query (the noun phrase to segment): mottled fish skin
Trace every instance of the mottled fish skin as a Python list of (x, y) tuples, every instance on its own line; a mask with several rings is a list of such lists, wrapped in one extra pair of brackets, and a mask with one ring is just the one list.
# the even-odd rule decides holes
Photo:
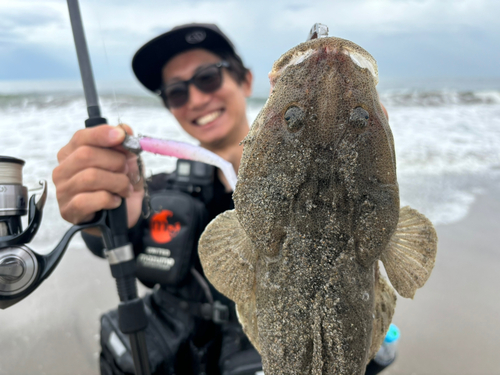
[(437, 237), (431, 223), (423, 215), (408, 207), (400, 209), (393, 138), (376, 91), (377, 71), (375, 60), (364, 50), (350, 41), (336, 38), (320, 38), (301, 44), (286, 53), (276, 62), (270, 75), (273, 91), (246, 138), (234, 197), (235, 209), (221, 214), (209, 224), (200, 239), (199, 254), (206, 275), (216, 288), (236, 302), (239, 318), (249, 338), (261, 354), (266, 375), (295, 374), (364, 374), (366, 365), (380, 347), (393, 315), (396, 297), (393, 289), (378, 273), (378, 259), (383, 260), (391, 281), (401, 295), (412, 298), (416, 290), (425, 284), (434, 265), (437, 246)]
[[(373, 75), (368, 69), (359, 67), (349, 56), (349, 50), (366, 56), (370, 54), (348, 41), (335, 38), (323, 38), (301, 44), (280, 58), (275, 64), (273, 72), (280, 72), (271, 95), (244, 142), (244, 149), (234, 201), (239, 221), (256, 247), (259, 255), (256, 287), (259, 341), (267, 374), (363, 374), (371, 341), (374, 303), (375, 263), (398, 223), (399, 200), (393, 140), (389, 125), (380, 105)], [(310, 55), (299, 63), (282, 68), (292, 56), (310, 50)], [(292, 107), (296, 107), (297, 124), (290, 125), (284, 117)], [(358, 119), (357, 111), (370, 117)]]

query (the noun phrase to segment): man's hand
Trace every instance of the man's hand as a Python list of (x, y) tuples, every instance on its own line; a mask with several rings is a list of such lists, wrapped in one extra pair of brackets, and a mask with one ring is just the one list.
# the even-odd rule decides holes
[[(56, 193), (61, 215), (64, 219), (74, 224), (78, 224), (92, 220), (97, 212), (104, 209), (114, 209), (120, 205), (122, 197), (127, 199), (128, 223), (129, 228), (136, 223), (141, 213), (144, 192), (142, 176), (140, 176), (137, 163), (137, 156), (123, 149), (120, 145), (125, 137), (125, 131), (132, 135), (132, 129), (124, 124), (117, 127), (102, 125), (95, 127), (83, 129), (76, 132), (70, 142), (60, 150), (57, 156), (59, 164), (53, 171), (53, 181), (56, 187)], [(94, 230), (92, 234), (98, 234)]]

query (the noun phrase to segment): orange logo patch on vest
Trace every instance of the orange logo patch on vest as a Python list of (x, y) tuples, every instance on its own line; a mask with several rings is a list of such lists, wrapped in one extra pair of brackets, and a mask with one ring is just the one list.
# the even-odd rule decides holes
[(173, 212), (166, 210), (162, 210), (162, 211), (152, 216), (150, 223), (150, 230), (151, 236), (155, 242), (160, 243), (168, 243), (177, 235), (181, 228), (179, 221), (174, 224), (168, 223), (168, 218), (173, 217)]

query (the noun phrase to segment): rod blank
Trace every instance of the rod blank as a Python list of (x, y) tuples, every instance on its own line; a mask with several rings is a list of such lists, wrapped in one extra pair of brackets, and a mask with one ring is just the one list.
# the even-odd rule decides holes
[(82, 80), (89, 118), (101, 117), (96, 88), (86, 41), (81, 17), (78, 0), (67, 0), (69, 12), (72, 28)]

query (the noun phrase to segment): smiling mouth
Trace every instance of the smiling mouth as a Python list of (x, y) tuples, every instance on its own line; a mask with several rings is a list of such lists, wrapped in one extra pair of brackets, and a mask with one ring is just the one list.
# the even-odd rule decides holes
[(223, 108), (219, 110), (215, 111), (201, 117), (195, 120), (194, 119), (194, 124), (198, 125), (199, 126), (203, 126), (213, 121), (221, 116), (223, 112)]

